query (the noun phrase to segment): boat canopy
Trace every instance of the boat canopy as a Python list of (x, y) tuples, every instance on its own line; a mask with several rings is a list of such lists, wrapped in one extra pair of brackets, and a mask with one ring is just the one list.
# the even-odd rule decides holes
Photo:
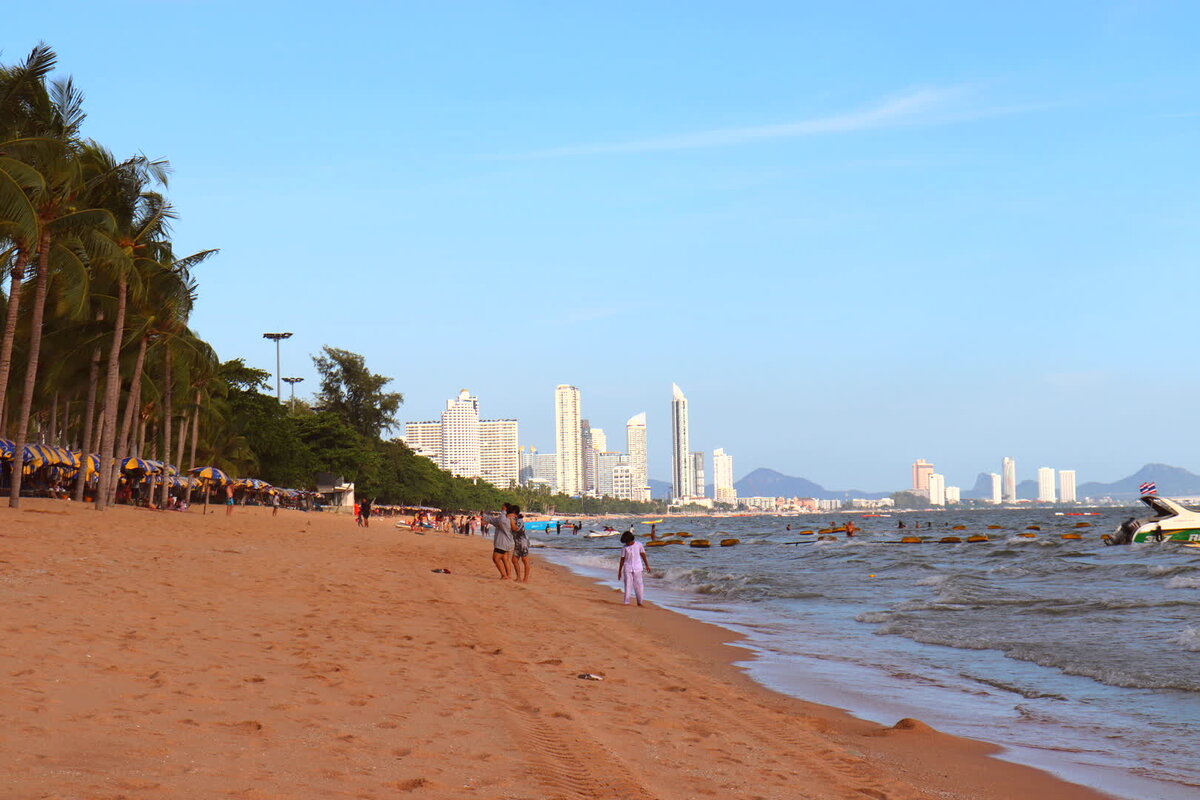
[(1194, 514), (1174, 501), (1157, 495), (1146, 495), (1139, 499), (1154, 512), (1154, 520), (1163, 519), (1177, 516), (1183, 514)]

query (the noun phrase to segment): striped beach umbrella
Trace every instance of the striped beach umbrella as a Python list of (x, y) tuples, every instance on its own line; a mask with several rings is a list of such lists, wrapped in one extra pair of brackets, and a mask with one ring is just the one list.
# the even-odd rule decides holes
[(16, 448), (15, 443), (7, 439), (0, 438), (0, 459), (7, 459), (12, 458)]
[(123, 472), (128, 472), (140, 470), (148, 474), (154, 471), (153, 463), (136, 457), (129, 457), (121, 460), (120, 467)]
[(260, 479), (254, 478), (243, 478), (236, 481), (236, 482), (245, 488), (255, 491), (260, 491), (272, 488), (270, 484)]
[(188, 474), (198, 479), (222, 484), (231, 482), (229, 476), (221, 470), (212, 466), (207, 466), (203, 467), (196, 467), (188, 470)]

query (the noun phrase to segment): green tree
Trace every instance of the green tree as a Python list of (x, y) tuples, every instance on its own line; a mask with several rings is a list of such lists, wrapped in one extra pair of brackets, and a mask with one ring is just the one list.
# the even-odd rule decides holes
[(367, 368), (363, 356), (345, 350), (324, 346), (324, 355), (313, 357), (314, 364), (321, 376), (321, 386), (316, 398), (316, 410), (337, 414), (364, 438), (377, 441), (383, 431), (396, 425), (396, 413), (403, 400), (403, 394), (382, 391), (392, 378), (371, 373)]

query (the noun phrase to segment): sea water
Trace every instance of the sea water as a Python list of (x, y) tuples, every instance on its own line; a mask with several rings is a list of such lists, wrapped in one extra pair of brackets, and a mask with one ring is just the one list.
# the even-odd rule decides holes
[[(1046, 510), (992, 510), (893, 514), (890, 518), (842, 514), (821, 516), (671, 517), (657, 526), (660, 539), (680, 530), (711, 541), (709, 550), (674, 544), (647, 550), (652, 568), (646, 590), (653, 601), (744, 634), (756, 657), (743, 664), (753, 678), (776, 690), (843, 708), (861, 717), (889, 725), (912, 716), (944, 731), (993, 742), (1005, 748), (1002, 756), (1132, 800), (1196, 800), (1200, 788), (1200, 550), (1171, 543), (1105, 547), (1100, 538), (1133, 512), (1122, 508), (1093, 516), (1058, 516)], [(613, 584), (621, 547), (617, 538), (587, 538), (550, 532), (531, 535), (542, 556)], [(798, 531), (839, 526), (849, 519), (862, 529), (853, 537), (824, 541)], [(987, 534), (988, 542), (944, 544), (938, 538)], [(643, 537), (650, 527), (633, 520), (611, 520), (618, 530), (632, 525)], [(899, 544), (901, 536), (922, 536), (925, 543)], [(737, 546), (718, 547), (722, 538), (741, 539)]]

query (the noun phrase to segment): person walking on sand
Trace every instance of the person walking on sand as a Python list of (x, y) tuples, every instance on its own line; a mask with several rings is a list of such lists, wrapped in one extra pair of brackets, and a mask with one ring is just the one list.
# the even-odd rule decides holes
[(509, 553), (513, 550), (514, 543), (510, 525), (509, 510), (509, 504), (505, 503), (502, 507), (502, 513), (482, 513), (482, 519), (493, 529), (493, 549), (492, 560), (498, 571), (502, 580), (509, 580), (512, 570)]
[(234, 504), (234, 490), (232, 482), (225, 485), (226, 501), (226, 516), (228, 517), (232, 516)]
[(280, 506), (280, 499), (278, 493), (273, 493), (271, 497), (272, 511), (272, 517), (277, 516)]
[(519, 506), (510, 504), (509, 509), (510, 530), (511, 528), (514, 543), (512, 557), (515, 579), (519, 582), (528, 583), (529, 577), (529, 544)]
[(644, 572), (649, 569), (649, 565), (644, 547), (636, 538), (632, 531), (627, 531), (621, 535), (623, 550), (618, 569), (618, 579), (624, 582), (624, 604), (628, 605), (632, 596), (636, 596), (636, 602), (639, 607), (643, 606), (644, 586), (643, 580)]
[(359, 507), (359, 517), (361, 526), (365, 528), (369, 526), (369, 521), (372, 511), (373, 498), (362, 501)]

